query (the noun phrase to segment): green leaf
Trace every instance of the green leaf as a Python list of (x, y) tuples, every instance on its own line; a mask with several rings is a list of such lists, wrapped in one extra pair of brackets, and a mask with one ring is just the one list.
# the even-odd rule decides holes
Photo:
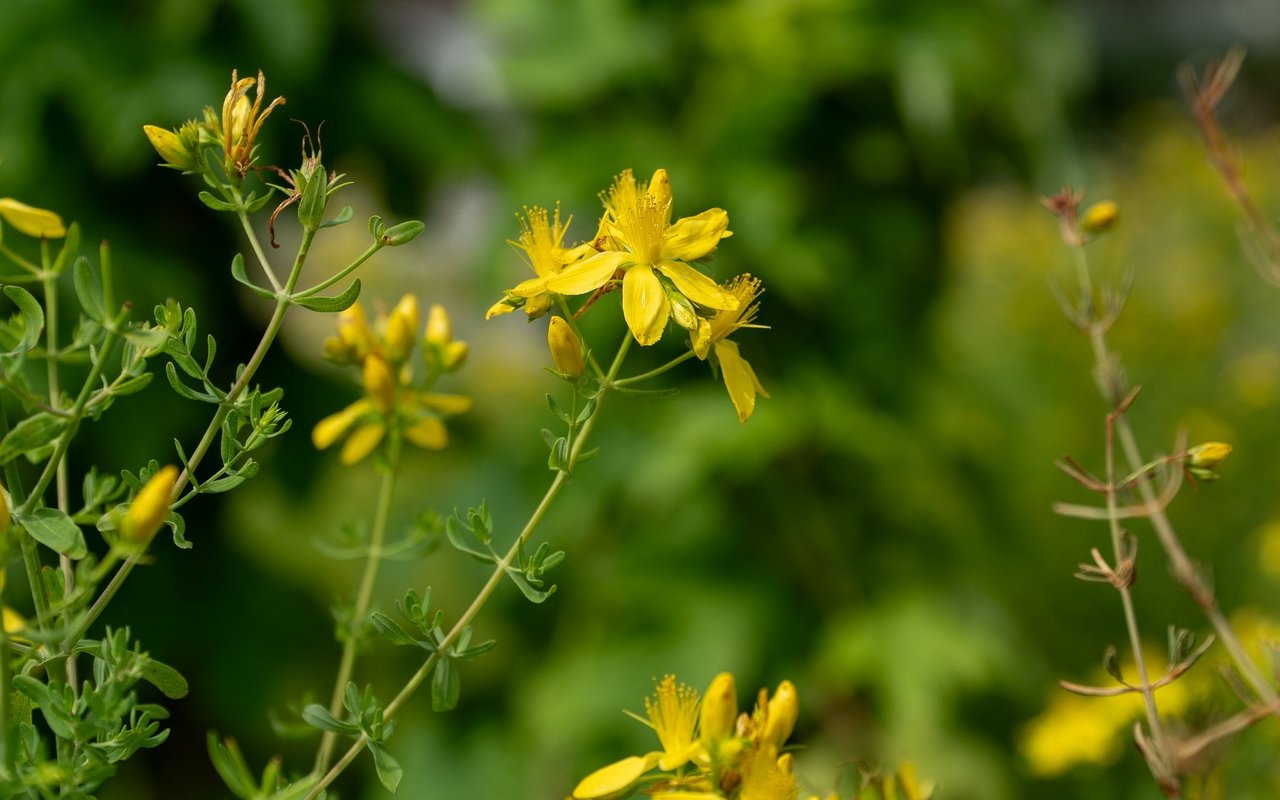
[(98, 277), (88, 259), (82, 256), (75, 261), (73, 268), (73, 280), (76, 293), (81, 306), (86, 315), (95, 322), (103, 323), (104, 318), (103, 291)]
[(81, 230), (78, 223), (73, 222), (68, 228), (61, 248), (52, 266), (52, 271), (60, 276), (67, 264), (68, 260), (77, 256), (80, 249)]
[(147, 659), (141, 669), (142, 677), (158, 689), (167, 697), (171, 699), (179, 699), (187, 695), (189, 688), (188, 682), (177, 670), (166, 664), (153, 660)]
[(549, 598), (555, 592), (557, 587), (552, 584), (549, 589), (544, 591), (538, 589), (529, 583), (523, 574), (518, 570), (512, 569), (508, 569), (509, 576), (528, 600), (536, 604), (540, 604)]
[(679, 390), (675, 388), (655, 389), (637, 389), (624, 386), (615, 386), (612, 389), (622, 395), (640, 398), (651, 399), (664, 399), (678, 394)]
[(55, 441), (66, 427), (67, 422), (65, 418), (41, 411), (17, 423), (0, 442), (0, 464), (6, 463), (19, 455), (42, 447)]
[(568, 472), (569, 444), (566, 437), (560, 436), (555, 440), (551, 446), (547, 462), (548, 468), (554, 471)]
[(237, 210), (235, 206), (217, 198), (207, 191), (200, 191), (198, 197), (203, 204), (215, 211), (226, 211), (233, 212)]
[(302, 185), (299, 186), (300, 196), (298, 203), (298, 220), (305, 229), (314, 231), (322, 224), (327, 198), (328, 183), (327, 174), (322, 164), (317, 163), (313, 166), (310, 177), (304, 177), (300, 170), (296, 175)]
[(119, 396), (134, 394), (143, 390), (152, 380), (154, 376), (151, 372), (147, 372), (132, 377), (118, 383), (113, 390), (113, 393)]
[(135, 346), (145, 351), (152, 351), (163, 346), (169, 335), (165, 329), (152, 327), (132, 327), (125, 330), (124, 337)]
[(209, 494), (220, 493), (232, 490), (247, 480), (247, 476), (237, 474), (219, 478), (200, 485), (199, 493), (204, 494)]
[(386, 228), (385, 224), (379, 215), (372, 215), (368, 222), (368, 229), (373, 239), (378, 240), (381, 238)]
[(431, 691), (432, 710), (438, 712), (451, 710), (456, 707), (460, 696), (460, 677), (450, 658), (443, 658), (437, 664), (433, 673)]
[(267, 299), (272, 299), (276, 296), (271, 290), (261, 287), (252, 282), (247, 276), (245, 264), (245, 260), (242, 254), (237, 253), (233, 259), (231, 266), (231, 274), (235, 280), (249, 288), (254, 294)]
[(353, 211), (352, 207), (348, 205), (343, 208), (335, 217), (320, 224), (320, 228), (334, 227), (345, 223), (349, 221), (353, 218)]
[(293, 302), (310, 310), (325, 313), (341, 312), (353, 305), (359, 297), (361, 289), (361, 281), (357, 278), (348, 288), (339, 295), (330, 297), (312, 296), (301, 298), (296, 298)]
[(4, 285), (3, 290), (4, 294), (17, 306), (24, 323), (24, 328), (22, 336), (18, 344), (11, 354), (27, 352), (35, 346), (44, 327), (44, 311), (32, 295), (20, 286), (12, 285)]
[(321, 730), (347, 736), (358, 736), (361, 732), (360, 728), (356, 725), (338, 720), (324, 707), (315, 703), (311, 703), (302, 710), (302, 717), (308, 724)]
[(395, 794), (403, 776), (403, 770), (382, 744), (369, 741), (368, 746), (374, 761), (376, 771), (380, 781), (387, 790)]
[(228, 740), (225, 744), (220, 740), (215, 732), (210, 731), (207, 738), (210, 760), (225, 784), (232, 793), (243, 800), (253, 800), (257, 795), (257, 786), (234, 740)]
[(453, 654), (454, 659), (468, 660), (472, 660), (490, 651), (495, 648), (497, 644), (496, 640), (487, 640), (487, 641), (473, 647), (458, 651)]
[(72, 559), (79, 559), (88, 554), (82, 531), (66, 513), (54, 508), (41, 508), (18, 520), (34, 539), (61, 554), (65, 554)]
[(173, 362), (167, 362), (165, 365), (168, 381), (175, 392), (186, 399), (216, 404), (220, 401), (210, 394), (198, 391), (185, 384), (178, 375)]
[(259, 198), (255, 198), (252, 192), (245, 201), (245, 209), (246, 213), (251, 214), (255, 213), (265, 207), (268, 202), (271, 198), (275, 188), (274, 186), (268, 185), (267, 189), (263, 196)]
[[(371, 624), (392, 644), (398, 646), (405, 646), (416, 645), (421, 646), (425, 644), (412, 636), (396, 621), (382, 612), (374, 612), (371, 616)], [(428, 646), (428, 649), (434, 649)]]

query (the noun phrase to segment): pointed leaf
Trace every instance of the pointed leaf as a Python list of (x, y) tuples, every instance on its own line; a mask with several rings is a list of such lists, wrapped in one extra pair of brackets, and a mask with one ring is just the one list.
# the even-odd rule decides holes
[(76, 293), (81, 306), (86, 315), (95, 322), (103, 323), (104, 315), (102, 289), (100, 282), (88, 259), (82, 256), (75, 261), (73, 268), (73, 280)]
[(302, 710), (302, 717), (308, 724), (321, 730), (348, 736), (358, 736), (361, 732), (359, 726), (338, 720), (324, 707), (313, 702)]
[(335, 217), (322, 223), (319, 227), (324, 228), (337, 226), (345, 223), (349, 221), (353, 218), (353, 211), (352, 207), (348, 205), (343, 208)]
[(395, 794), (403, 776), (403, 770), (382, 744), (370, 741), (368, 745), (372, 755), (379, 780), (388, 791)]
[(41, 412), (33, 415), (17, 423), (0, 442), (0, 464), (6, 463), (19, 455), (45, 446), (55, 441), (66, 427), (67, 419), (45, 412)]
[(247, 287), (254, 293), (261, 297), (268, 299), (272, 299), (276, 296), (271, 290), (261, 287), (252, 282), (247, 276), (244, 257), (238, 252), (233, 259), (231, 266), (231, 274), (236, 281)]
[(79, 559), (88, 554), (82, 531), (66, 513), (54, 508), (40, 508), (23, 517), (19, 521), (23, 527), (36, 541), (72, 559)]
[(312, 296), (294, 299), (294, 302), (310, 310), (325, 313), (331, 313), (344, 311), (355, 303), (361, 292), (361, 281), (357, 278), (347, 289), (340, 294), (332, 297)]
[(29, 351), (35, 346), (44, 327), (44, 311), (34, 297), (22, 287), (14, 285), (4, 285), (3, 290), (4, 294), (16, 305), (24, 321), (23, 335), (15, 349), (11, 353), (20, 353)]
[(460, 694), (460, 677), (450, 658), (443, 658), (437, 664), (433, 672), (431, 692), (432, 709), (437, 712), (451, 710), (456, 707)]
[(189, 690), (188, 682), (176, 669), (164, 663), (147, 659), (141, 669), (142, 677), (158, 689), (167, 697), (171, 699), (179, 699), (186, 696)]
[(201, 191), (198, 195), (199, 200), (208, 207), (216, 211), (236, 211), (236, 207), (233, 205), (217, 198), (207, 191)]

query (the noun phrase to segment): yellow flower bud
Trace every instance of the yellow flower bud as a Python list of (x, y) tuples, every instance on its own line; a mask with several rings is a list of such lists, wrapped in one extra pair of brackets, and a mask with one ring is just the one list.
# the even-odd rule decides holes
[(647, 187), (647, 193), (662, 207), (669, 206), (672, 199), (672, 192), (669, 175), (666, 169), (660, 168), (655, 171)]
[(469, 347), (467, 343), (462, 341), (452, 341), (444, 348), (443, 355), (443, 366), (446, 371), (454, 371), (460, 368), (464, 364), (469, 353)]
[(551, 318), (548, 330), (548, 342), (555, 367), (559, 372), (572, 378), (577, 378), (583, 373), (584, 365), (581, 343), (569, 324), (564, 318), (557, 316)]
[(423, 417), (404, 430), (404, 437), (416, 446), (426, 449), (443, 449), (447, 444), (448, 438), (446, 429), (442, 421), (436, 417)]
[(772, 698), (768, 701), (766, 721), (762, 740), (778, 748), (785, 743), (793, 730), (798, 714), (798, 698), (795, 686), (790, 681), (784, 680), (778, 686)]
[(61, 238), (66, 235), (66, 229), (60, 216), (51, 211), (30, 206), (11, 198), (0, 198), (0, 218), (20, 232), (28, 236), (45, 239)]
[(486, 320), (515, 311), (516, 306), (511, 304), (504, 299), (492, 305), (486, 312), (485, 318)]
[(1190, 448), (1187, 453), (1189, 467), (1203, 469), (1212, 469), (1216, 467), (1229, 456), (1233, 449), (1230, 444), (1219, 442), (1206, 442)]
[(384, 340), (387, 357), (394, 362), (402, 361), (412, 349), (419, 322), (419, 312), (416, 297), (406, 293), (392, 311), (387, 320)]
[[(232, 106), (229, 131), (230, 135), (230, 141), (234, 146), (246, 132), (252, 107), (247, 94), (240, 94)], [(252, 85), (254, 81), (251, 77), (240, 81), (240, 84), (245, 84), (246, 88)]]
[(143, 129), (153, 147), (166, 164), (184, 170), (194, 169), (195, 159), (192, 153), (185, 145), (177, 132), (151, 125), (144, 125)]
[(363, 375), (364, 388), (368, 397), (374, 403), (378, 410), (385, 414), (390, 412), (394, 406), (396, 389), (395, 379), (390, 367), (382, 357), (372, 353), (365, 359)]
[(372, 349), (373, 335), (361, 305), (357, 303), (338, 314), (336, 322), (338, 338), (348, 349), (356, 362), (364, 359)]
[(1118, 205), (1113, 201), (1108, 200), (1094, 204), (1087, 209), (1081, 220), (1081, 228), (1088, 233), (1101, 233), (1113, 227), (1118, 218)]
[(141, 545), (149, 541), (159, 529), (169, 513), (171, 496), (179, 474), (176, 466), (168, 465), (153, 475), (138, 493), (120, 521), (119, 528), (121, 538), (130, 544)]
[(700, 741), (705, 744), (732, 735), (738, 713), (736, 699), (736, 689), (733, 675), (728, 672), (722, 672), (713, 679), (702, 700), (699, 725)]
[(430, 344), (445, 345), (452, 341), (452, 331), (450, 319), (444, 307), (439, 304), (433, 304), (429, 311), (425, 336), (425, 341)]

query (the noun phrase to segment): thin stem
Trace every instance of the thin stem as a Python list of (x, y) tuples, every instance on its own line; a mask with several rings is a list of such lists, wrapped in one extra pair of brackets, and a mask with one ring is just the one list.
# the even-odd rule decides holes
[[(368, 612), (384, 550), (386, 528), (398, 470), (397, 446), (393, 442), (390, 463), (382, 477), (369, 544), (369, 551), (351, 619), (350, 630), (345, 640), (329, 706), (329, 713), (336, 717), (342, 710), (342, 703), (346, 685), (351, 679), (363, 621)], [(313, 769), (316, 774), (323, 773), (328, 767), (336, 741), (336, 734), (327, 730), (322, 737)]]
[(641, 374), (618, 380), (613, 383), (614, 386), (625, 386), (644, 381), (660, 375), (666, 372), (687, 360), (696, 355), (693, 350), (689, 350), (661, 366)]
[(294, 294), (295, 299), (305, 298), (325, 289), (341, 280), (360, 266), (385, 245), (380, 240), (375, 242), (351, 263), (334, 275), (315, 285)]
[[(566, 482), (598, 419), (605, 396), (612, 387), (632, 342), (631, 335), (628, 331), (602, 384), (595, 411), (583, 426), (569, 456), (566, 470), (558, 472), (521, 532), (468, 607), (432, 653), (383, 710), (383, 719), (391, 719), (430, 675), (442, 653), (447, 653), (504, 579), (520, 548), (538, 526)], [(362, 734), (307, 794), (305, 800), (315, 800), (354, 760), (367, 745), (367, 738)]]
[(231, 192), (237, 215), (258, 261), (267, 277), (272, 287), (277, 294), (281, 291), (281, 286), (254, 230), (251, 223), (238, 187), (232, 185)]

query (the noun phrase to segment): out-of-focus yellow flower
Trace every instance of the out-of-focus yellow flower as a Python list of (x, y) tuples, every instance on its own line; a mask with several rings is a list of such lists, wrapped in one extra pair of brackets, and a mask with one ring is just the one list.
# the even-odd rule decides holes
[(667, 171), (659, 168), (642, 192), (629, 171), (619, 176), (609, 197), (601, 230), (608, 232), (595, 242), (606, 249), (567, 267), (555, 275), (528, 280), (515, 287), (509, 294), (528, 299), (549, 291), (567, 295), (587, 294), (607, 285), (621, 271), (624, 317), (636, 341), (646, 346), (658, 342), (672, 313), (672, 296), (677, 296), (709, 309), (737, 309), (738, 300), (688, 263), (710, 256), (722, 238), (730, 236), (727, 213), (718, 207), (671, 223), (672, 197)]
[[(324, 450), (346, 437), (339, 460), (349, 466), (367, 458), (386, 438), (389, 431), (419, 447), (438, 450), (446, 446), (449, 437), (442, 418), (467, 412), (472, 405), (469, 397), (428, 392), (417, 387), (409, 359), (419, 331), (419, 307), (415, 296), (406, 294), (389, 314), (381, 318), (375, 331), (358, 303), (340, 314), (337, 321), (338, 335), (325, 342), (325, 353), (336, 362), (360, 365), (365, 396), (338, 412), (319, 421), (311, 433), (314, 446)], [(442, 372), (455, 370), (466, 354), (466, 343), (453, 341), (445, 309), (437, 305), (430, 310), (423, 350), (430, 370), (425, 380), (432, 383)], [(437, 370), (432, 363), (443, 359), (449, 366)]]
[(764, 327), (753, 323), (759, 308), (758, 298), (763, 290), (760, 280), (749, 275), (740, 275), (723, 288), (737, 300), (736, 309), (720, 311), (708, 320), (699, 318), (697, 330), (691, 331), (691, 347), (699, 359), (705, 359), (713, 350), (724, 383), (741, 422), (745, 423), (753, 413), (757, 396), (769, 397), (750, 365), (740, 354), (737, 344), (727, 338), (739, 329)]
[(15, 229), (24, 234), (35, 238), (48, 239), (63, 238), (66, 234), (66, 228), (60, 216), (54, 212), (30, 206), (12, 198), (0, 198), (0, 218)]
[(134, 498), (128, 509), (120, 520), (118, 527), (122, 541), (134, 545), (142, 545), (149, 541), (158, 530), (168, 516), (172, 493), (179, 474), (177, 466), (167, 465), (152, 476)]
[(1259, 532), (1258, 555), (1258, 562), (1261, 569), (1265, 574), (1273, 578), (1280, 578), (1280, 518), (1273, 518), (1264, 525)]
[[(552, 217), (546, 209), (537, 206), (526, 208), (524, 216), (520, 218), (521, 232), (517, 240), (507, 242), (521, 252), (524, 259), (538, 278), (545, 278), (558, 274), (568, 265), (575, 263), (587, 254), (596, 252), (589, 242), (570, 249), (563, 246), (563, 242), (572, 217), (562, 223), (558, 204)], [(547, 313), (555, 301), (555, 295), (547, 290), (528, 296), (518, 296), (508, 293), (487, 311), (486, 319), (507, 313), (522, 307), (530, 319), (535, 319)]]
[(552, 316), (548, 328), (548, 344), (556, 370), (562, 374), (575, 379), (581, 375), (584, 369), (584, 364), (581, 342), (567, 321), (559, 316)]
[[(206, 109), (206, 122), (212, 126), (223, 146), (225, 155), (224, 167), (228, 175), (234, 174), (242, 178), (247, 174), (255, 159), (254, 151), (257, 137), (265, 120), (277, 106), (285, 104), (285, 98), (279, 95), (262, 110), (265, 88), (265, 77), (260, 69), (257, 79), (251, 77), (239, 78), (237, 71), (233, 70), (230, 88), (224, 99), (220, 116), (215, 116), (212, 109)], [(250, 102), (248, 92), (257, 85), (254, 101)]]
[[(572, 797), (578, 800), (618, 797), (644, 779), (647, 793), (657, 800), (721, 800), (730, 796), (742, 800), (795, 800), (798, 794), (792, 754), (777, 754), (794, 725), (797, 708), (795, 686), (784, 680), (771, 701), (767, 692), (762, 689), (753, 715), (743, 714), (735, 723), (736, 701), (733, 695), (734, 681), (728, 672), (715, 676), (701, 705), (697, 692), (667, 676), (659, 683), (654, 697), (646, 700), (646, 717), (632, 716), (656, 730), (663, 750), (624, 759), (592, 773), (575, 788)], [(667, 774), (651, 774), (655, 769)]]
[(1221, 442), (1207, 442), (1189, 448), (1187, 452), (1188, 464), (1193, 467), (1209, 469), (1213, 469), (1222, 463), (1233, 451), (1233, 447), (1229, 444)]
[(1114, 226), (1118, 219), (1118, 206), (1114, 201), (1106, 200), (1094, 204), (1087, 209), (1081, 219), (1081, 229), (1088, 233), (1095, 234), (1104, 232)]

